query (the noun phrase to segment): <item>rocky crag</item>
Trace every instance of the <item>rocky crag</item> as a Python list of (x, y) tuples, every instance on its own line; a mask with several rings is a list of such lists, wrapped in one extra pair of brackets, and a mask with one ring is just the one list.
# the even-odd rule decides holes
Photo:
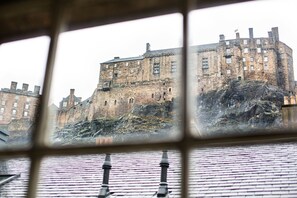
[[(200, 94), (197, 98), (197, 102), (193, 120), (198, 130), (198, 134), (202, 136), (225, 135), (229, 133), (246, 133), (252, 130), (262, 129), (276, 129), (282, 127), (281, 111), (281, 107), (283, 103), (283, 97), (286, 93), (281, 89), (263, 82), (251, 81), (232, 81), (227, 85), (218, 90)], [(68, 125), (63, 128), (56, 131), (54, 136), (55, 142), (70, 143), (83, 139), (89, 141), (99, 137), (111, 136), (117, 141), (124, 141), (131, 138), (149, 139), (154, 135), (167, 135), (173, 132), (179, 123), (174, 106), (179, 106), (177, 101), (175, 105), (171, 102), (160, 104), (141, 105), (135, 106), (131, 112), (119, 118), (113, 119), (98, 119), (91, 121), (82, 121), (72, 125)]]
[(246, 133), (252, 130), (256, 131), (260, 129), (263, 131), (278, 129), (282, 127), (281, 107), (283, 103), (283, 98), (287, 93), (281, 89), (263, 82), (253, 81), (231, 81), (228, 85), (218, 90), (199, 95), (197, 98), (197, 111), (195, 112), (197, 124), (200, 134), (208, 136), (209, 135), (219, 135), (229, 133)]
[(66, 144), (70, 143), (79, 142), (94, 142), (96, 138), (105, 137), (112, 137), (114, 142), (119, 142), (126, 141), (130, 139), (137, 140), (139, 139), (144, 140), (146, 139), (149, 140), (153, 137), (161, 137), (166, 136), (171, 133), (177, 125), (174, 118), (175, 114), (174, 108), (174, 104), (170, 101), (160, 104), (136, 105), (129, 113), (124, 115), (119, 118), (111, 119), (105, 119), (103, 118), (90, 121), (81, 121), (75, 124), (67, 125), (62, 129), (57, 129), (54, 134), (54, 142)]

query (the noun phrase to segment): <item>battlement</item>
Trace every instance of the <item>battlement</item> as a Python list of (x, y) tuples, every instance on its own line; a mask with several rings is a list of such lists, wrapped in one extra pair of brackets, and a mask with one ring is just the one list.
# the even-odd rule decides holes
[(35, 84), (34, 89), (33, 91), (29, 91), (28, 88), (29, 88), (29, 84), (23, 83), (22, 85), (22, 89), (17, 89), (17, 86), (18, 82), (12, 81), (11, 84), (10, 88), (2, 88), (1, 91), (3, 92), (16, 94), (21, 95), (32, 96), (39, 97), (40, 95), (40, 86), (36, 86)]

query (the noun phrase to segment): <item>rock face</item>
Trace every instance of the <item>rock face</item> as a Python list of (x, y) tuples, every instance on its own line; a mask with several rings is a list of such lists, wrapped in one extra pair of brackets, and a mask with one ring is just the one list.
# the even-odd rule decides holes
[(201, 95), (197, 97), (197, 105), (196, 118), (198, 127), (200, 134), (208, 136), (209, 135), (215, 135), (226, 134), (229, 130), (233, 133), (244, 133), (248, 131), (260, 129), (273, 129), (282, 127), (281, 112), (281, 107), (283, 103), (283, 98), (286, 92), (279, 88), (262, 82), (254, 81), (231, 81), (228, 85), (216, 91), (212, 91)]
[[(59, 142), (65, 144), (79, 142), (83, 141), (90, 142), (95, 142), (95, 138), (109, 136), (113, 137), (113, 141), (121, 142), (131, 138), (145, 140), (146, 138), (148, 139), (155, 135), (156, 136), (162, 136), (172, 132), (172, 130), (176, 124), (173, 123), (174, 119), (173, 102), (167, 102), (160, 104), (138, 105), (133, 108), (131, 112), (117, 119), (100, 119), (92, 120), (91, 122), (87, 121), (82, 121), (72, 125), (66, 125), (63, 129), (55, 131), (54, 138), (54, 142)], [(125, 137), (121, 136), (125, 133)]]
[[(283, 103), (283, 96), (287, 93), (279, 88), (263, 82), (253, 81), (232, 81), (227, 85), (220, 89), (206, 93), (197, 96), (197, 103), (194, 120), (197, 125), (198, 133), (203, 136), (230, 135), (250, 132), (255, 130), (272, 129), (276, 129), (282, 127), (281, 107)], [(110, 136), (116, 141), (125, 141), (131, 138), (144, 140), (150, 138), (154, 135), (171, 135), (180, 122), (175, 116), (176, 113), (173, 102), (166, 102), (161, 104), (141, 105), (137, 105), (127, 114), (117, 119), (98, 119), (91, 121), (82, 121), (72, 125), (68, 125), (62, 129), (56, 131), (54, 139), (59, 142), (66, 143), (71, 143), (83, 139), (89, 141), (95, 141), (95, 138)], [(120, 135), (125, 133), (125, 139)]]

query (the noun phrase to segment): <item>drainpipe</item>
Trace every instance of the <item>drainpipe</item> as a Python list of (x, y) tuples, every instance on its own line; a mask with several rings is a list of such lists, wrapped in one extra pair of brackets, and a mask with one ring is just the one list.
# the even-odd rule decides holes
[(168, 186), (167, 181), (167, 169), (169, 168), (169, 164), (167, 151), (163, 151), (162, 158), (160, 163), (161, 171), (161, 177), (159, 187), (157, 194), (157, 198), (162, 197), (168, 198), (169, 196)]
[(110, 193), (109, 188), (109, 176), (110, 170), (112, 166), (111, 165), (111, 161), (110, 154), (106, 154), (104, 164), (103, 162), (102, 169), (104, 170), (103, 177), (103, 183), (102, 183), (98, 198), (105, 198), (109, 197), (112, 193)]

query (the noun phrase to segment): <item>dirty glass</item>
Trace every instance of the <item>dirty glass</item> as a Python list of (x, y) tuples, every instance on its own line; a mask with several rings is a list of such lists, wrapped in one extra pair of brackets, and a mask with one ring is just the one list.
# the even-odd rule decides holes
[(30, 138), (33, 130), (36, 125), (35, 121), (38, 116), (38, 112), (41, 93), (49, 43), (49, 37), (40, 37), (7, 43), (0, 45), (0, 127), (0, 149), (9, 146), (24, 146), (29, 144), (31, 140)]
[[(112, 195), (112, 197), (128, 197), (132, 198), (147, 197), (154, 197), (159, 193), (165, 195), (170, 193), (170, 197), (179, 198), (181, 193), (180, 180), (181, 170), (180, 157), (180, 153), (174, 150), (170, 150), (165, 152), (161, 151), (138, 152), (126, 153), (117, 153), (92, 155), (53, 157), (48, 157), (43, 160), (41, 166), (40, 179), (37, 192), (37, 197), (98, 197), (98, 195)], [(163, 170), (162, 185), (160, 185), (160, 181), (162, 169)]]
[(296, 13), (292, 9), (295, 1), (287, 1), (256, 1), (206, 9), (196, 10), (190, 13), (190, 51), (189, 60), (190, 64), (191, 98), (192, 112), (191, 127), (194, 134), (201, 137), (211, 137), (218, 136), (251, 134), (252, 131), (256, 133), (271, 133), (286, 129), (296, 129), (296, 69), (293, 64), (293, 60), (296, 56), (297, 43), (296, 38), (297, 29), (284, 21)]
[(0, 159), (0, 197), (25, 197), (27, 192), (28, 185), (29, 179), (29, 175), (30, 163), (29, 159), (25, 158), (15, 158), (13, 159)]
[(180, 124), (178, 115), (179, 87), (177, 79), (180, 72), (182, 37), (182, 17), (178, 14), (167, 15), (138, 20), (67, 32), (60, 34), (49, 105), (51, 121), (48, 125), (54, 145), (69, 145), (78, 143), (105, 144), (133, 141), (150, 141), (169, 140), (177, 136), (177, 129)]

